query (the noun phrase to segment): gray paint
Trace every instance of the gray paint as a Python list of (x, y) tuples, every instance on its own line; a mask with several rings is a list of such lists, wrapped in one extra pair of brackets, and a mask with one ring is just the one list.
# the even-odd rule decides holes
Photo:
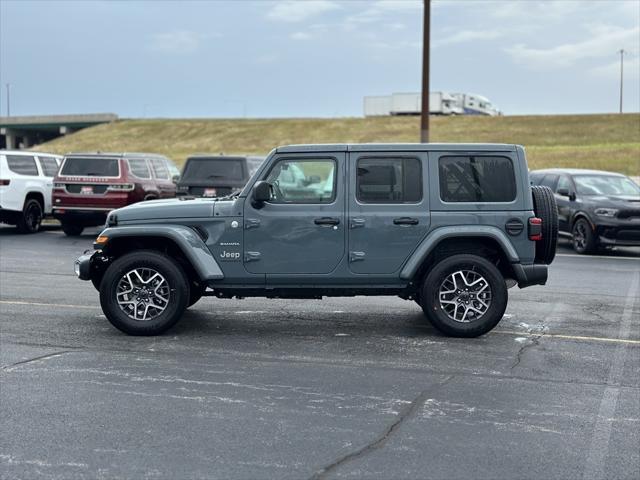
[[(501, 144), (382, 144), (340, 145), (311, 145), (278, 147), (271, 152), (260, 168), (237, 197), (222, 199), (172, 200), (138, 203), (114, 212), (118, 219), (118, 227), (107, 231), (111, 234), (166, 236), (178, 242), (203, 279), (208, 279), (212, 288), (274, 287), (305, 288), (375, 287), (401, 289), (407, 286), (420, 264), (440, 241), (455, 237), (485, 237), (497, 241), (511, 262), (532, 265), (536, 246), (527, 238), (526, 222), (533, 214), (527, 166), (523, 147)], [(512, 203), (445, 203), (440, 198), (438, 175), (438, 158), (454, 152), (458, 154), (497, 154), (508, 157), (514, 162), (517, 196)], [(267, 202), (260, 209), (251, 204), (251, 190), (256, 182), (265, 178), (275, 162), (285, 158), (311, 159), (332, 158), (337, 162), (335, 200), (329, 204), (279, 204)], [(418, 157), (422, 163), (423, 199), (416, 204), (364, 204), (355, 199), (356, 165), (358, 157), (387, 156)], [(505, 225), (516, 218), (526, 226), (518, 235), (507, 235)], [(320, 217), (332, 217), (341, 220), (336, 228), (316, 225), (313, 220)], [(393, 220), (399, 217), (417, 218), (418, 225), (394, 225)], [(515, 268), (522, 285), (527, 284), (527, 268)], [(195, 232), (196, 227), (207, 232), (206, 244)]]
[(143, 226), (125, 226), (105, 229), (101, 234), (108, 237), (110, 241), (113, 239), (127, 237), (158, 237), (167, 238), (174, 241), (192, 264), (196, 270), (201, 280), (215, 280), (224, 278), (222, 271), (213, 257), (210, 251), (202, 240), (193, 229), (180, 225), (147, 224)]

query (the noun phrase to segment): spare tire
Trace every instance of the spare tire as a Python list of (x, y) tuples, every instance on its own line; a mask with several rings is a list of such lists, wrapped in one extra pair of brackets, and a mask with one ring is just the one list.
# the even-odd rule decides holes
[(549, 187), (543, 186), (531, 186), (535, 216), (542, 219), (542, 239), (536, 242), (535, 263), (551, 264), (555, 256), (558, 236), (558, 215), (557, 206), (553, 192)]

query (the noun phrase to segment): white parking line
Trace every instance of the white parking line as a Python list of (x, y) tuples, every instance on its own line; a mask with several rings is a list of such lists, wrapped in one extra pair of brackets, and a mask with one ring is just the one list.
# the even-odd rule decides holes
[(620, 256), (595, 255), (589, 255), (569, 254), (557, 253), (556, 256), (559, 257), (574, 257), (584, 259), (603, 259), (626, 260), (633, 260), (640, 261), (640, 257)]
[[(604, 469), (609, 451), (612, 428), (612, 421), (615, 415), (620, 394), (620, 389), (619, 385), (623, 377), (626, 354), (626, 344), (622, 343), (617, 346), (609, 372), (607, 384), (602, 396), (592, 436), (590, 448), (586, 460), (585, 469), (583, 473), (583, 479), (602, 479), (606, 478)], [(619, 337), (624, 340), (629, 337), (631, 329), (631, 320), (637, 292), (640, 284), (640, 273), (636, 273), (632, 279), (626, 299), (620, 326)]]

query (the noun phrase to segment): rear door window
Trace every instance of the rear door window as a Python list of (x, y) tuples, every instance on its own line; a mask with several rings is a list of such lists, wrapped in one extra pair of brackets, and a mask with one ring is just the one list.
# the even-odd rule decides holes
[(164, 160), (156, 158), (150, 160), (151, 162), (155, 177), (158, 179), (169, 179), (169, 173), (168, 169)]
[(192, 158), (187, 161), (185, 169), (182, 175), (182, 181), (216, 181), (223, 180), (244, 181), (243, 159), (207, 158)]
[(67, 176), (104, 177), (119, 177), (119, 160), (115, 158), (99, 158), (77, 157), (68, 157), (65, 159), (59, 175)]
[(26, 155), (6, 155), (8, 167), (12, 172), (22, 175), (34, 176), (38, 176), (38, 170), (36, 164), (35, 157)]
[(129, 165), (129, 169), (132, 174), (137, 177), (143, 179), (147, 179), (151, 178), (151, 174), (146, 160), (141, 158), (136, 159), (128, 159), (127, 161)]
[(418, 158), (379, 158), (362, 158), (358, 160), (357, 167), (356, 193), (358, 202), (366, 203), (418, 203), (422, 198), (422, 178), (421, 163)]
[(50, 177), (54, 177), (57, 173), (59, 167), (55, 157), (39, 156), (38, 157), (44, 176)]
[(461, 156), (442, 156), (439, 160), (439, 176), (440, 196), (443, 202), (511, 202), (516, 199), (516, 185), (514, 167), (509, 157), (477, 155)]

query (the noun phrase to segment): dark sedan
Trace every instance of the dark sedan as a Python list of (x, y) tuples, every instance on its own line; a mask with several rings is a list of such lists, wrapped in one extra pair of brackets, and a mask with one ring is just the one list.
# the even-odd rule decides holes
[(599, 248), (618, 246), (640, 246), (640, 187), (629, 178), (620, 174), (602, 171), (578, 169), (549, 169), (530, 172), (531, 184), (548, 186), (554, 191), (558, 207), (559, 229), (560, 234), (571, 237), (575, 251), (579, 253), (593, 253)]

